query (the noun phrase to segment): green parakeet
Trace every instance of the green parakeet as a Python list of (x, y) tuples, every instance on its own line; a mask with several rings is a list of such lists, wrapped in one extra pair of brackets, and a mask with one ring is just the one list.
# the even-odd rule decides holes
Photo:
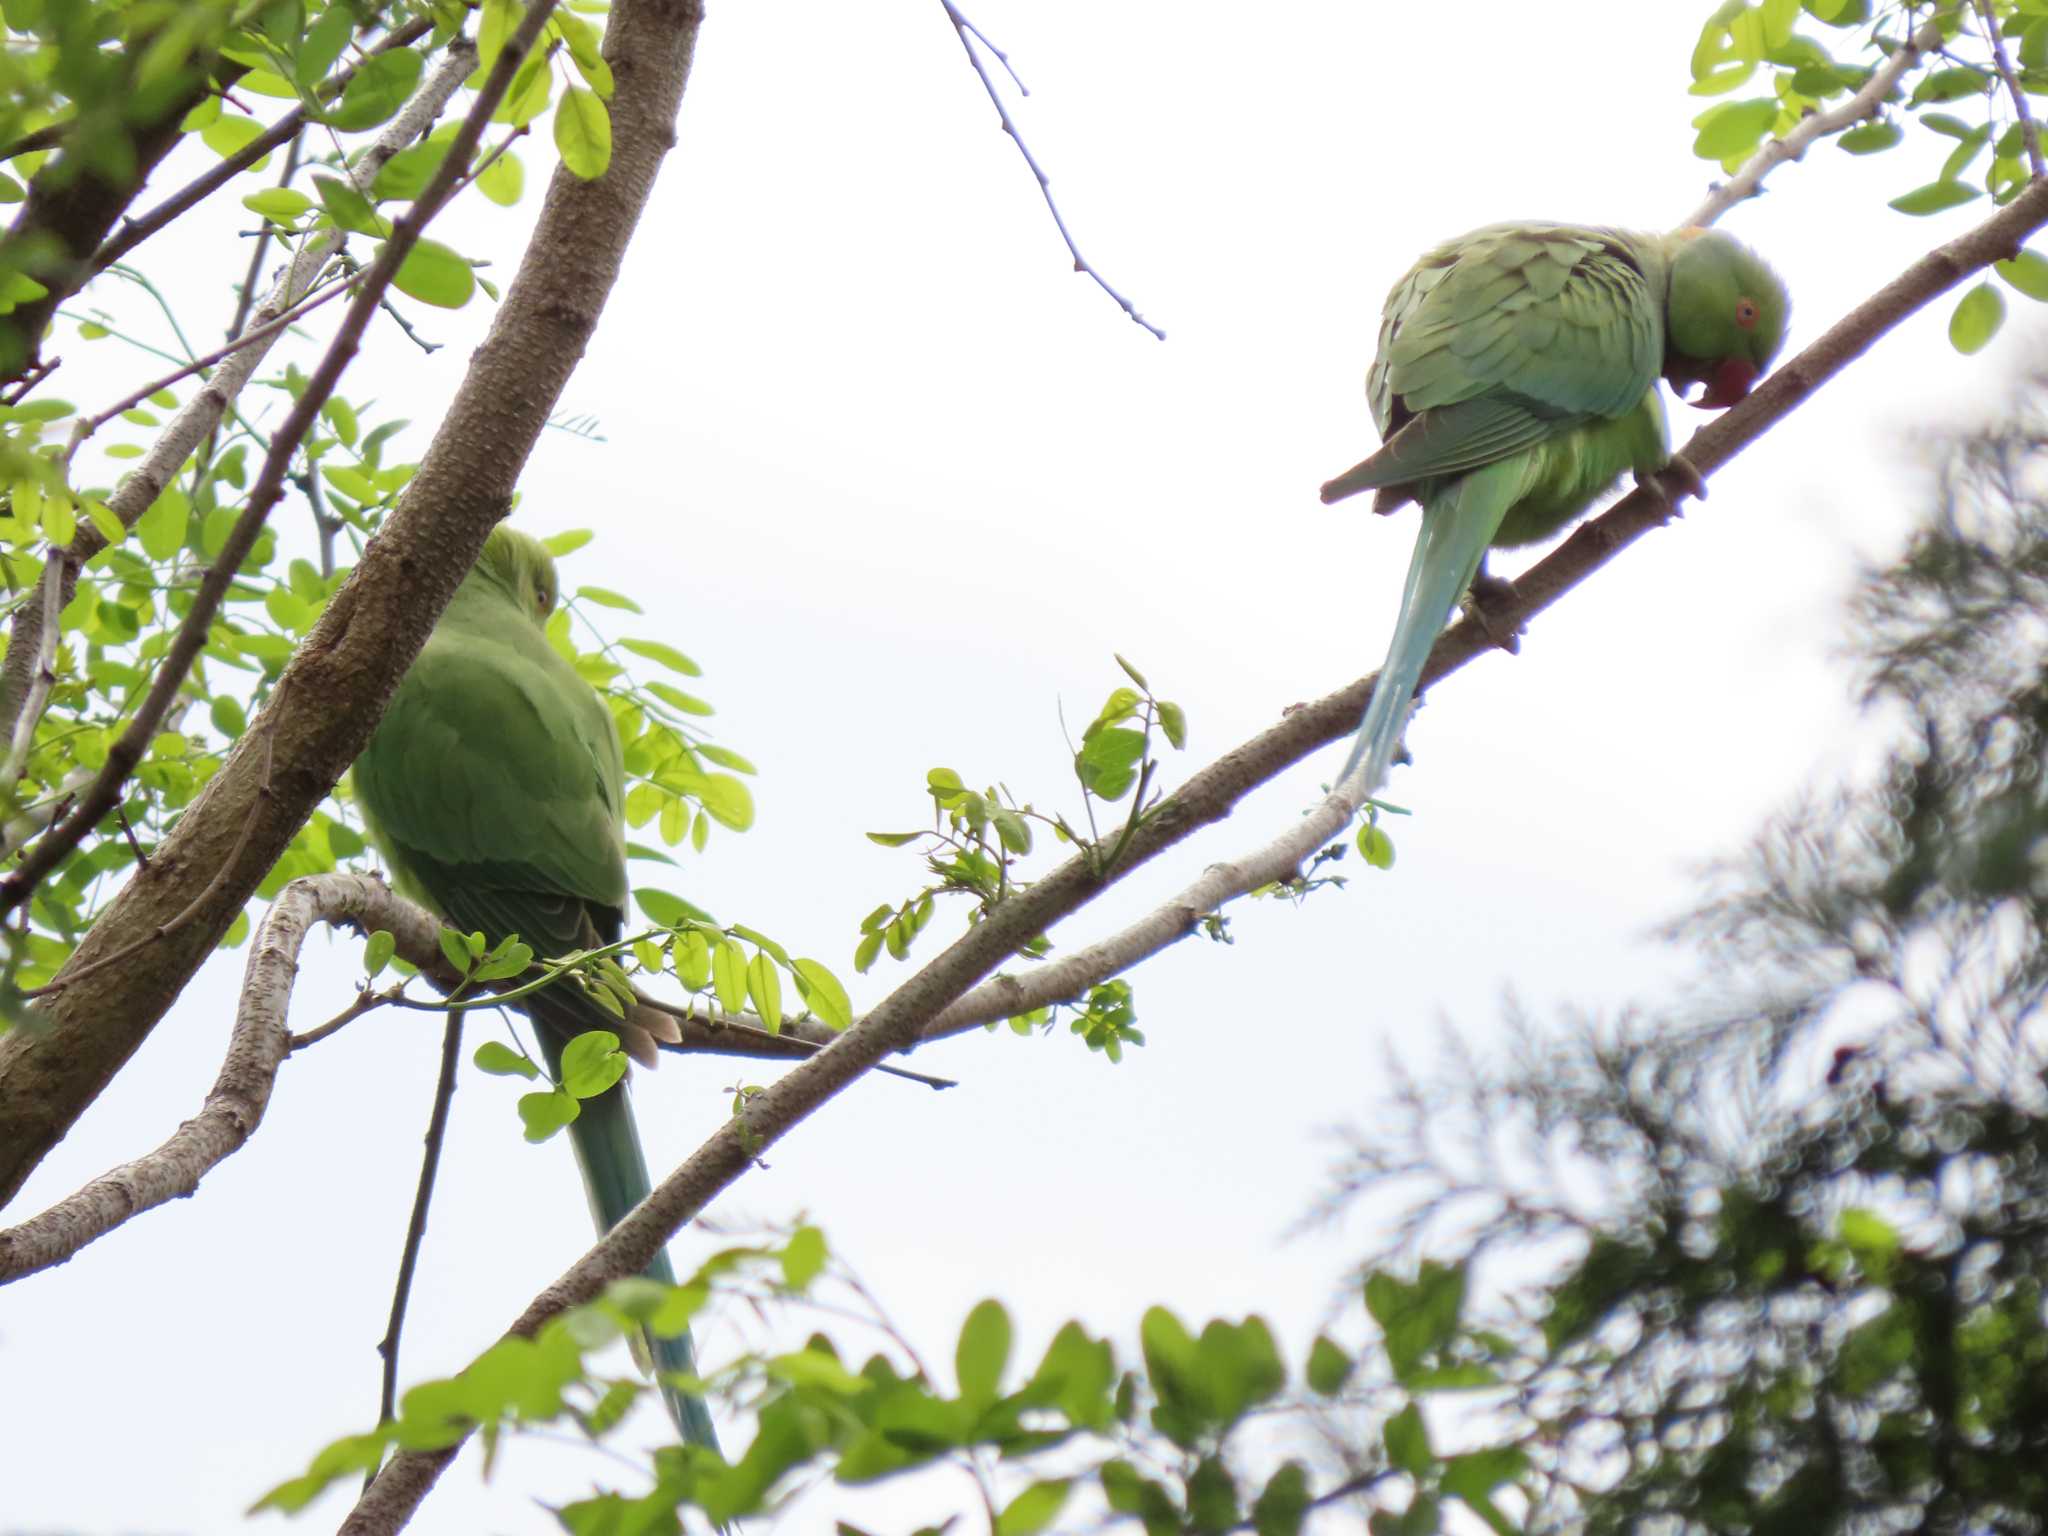
[[(622, 751), (615, 723), (600, 697), (550, 645), (543, 629), (558, 597), (553, 559), (537, 540), (502, 525), (496, 528), (404, 679), (353, 772), (355, 794), (397, 889), (465, 933), (481, 931), (493, 945), (513, 933), (542, 957), (610, 943), (621, 933), (628, 896), (622, 809)], [(652, 1187), (623, 1079), (602, 1095), (585, 1100), (569, 1128), (599, 1233), (609, 1231)], [(681, 1038), (674, 1019), (647, 1007), (622, 1020), (582, 994), (572, 977), (524, 1000), (550, 1069), (559, 1077), (563, 1049), (575, 1035), (597, 1029), (614, 1031), (633, 1059), (654, 1066), (657, 1041)], [(663, 1387), (679, 1431), (692, 1443), (716, 1444), (704, 1402)], [(694, 1372), (690, 1339), (652, 1339), (652, 1362), (664, 1371)], [(646, 1272), (657, 1281), (675, 1283), (665, 1253)]]
[(1321, 488), (1326, 504), (1371, 488), (1380, 514), (1416, 500), (1424, 512), (1390, 648), (1339, 783), (1370, 795), (1384, 784), (1426, 656), (1491, 547), (1542, 541), (1579, 516), (1627, 470), (1643, 480), (1670, 462), (1668, 431), (1656, 381), (1706, 386), (1695, 405), (1718, 410), (1743, 398), (1780, 349), (1790, 303), (1781, 281), (1756, 255), (1724, 233), (1695, 229), (1667, 235), (1548, 223), (1491, 225), (1431, 249), (1397, 282), (1387, 300), (1366, 391), (1384, 446)]

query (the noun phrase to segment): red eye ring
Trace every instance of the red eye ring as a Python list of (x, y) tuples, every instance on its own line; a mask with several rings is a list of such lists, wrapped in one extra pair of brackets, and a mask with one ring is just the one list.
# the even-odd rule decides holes
[(1734, 313), (1735, 322), (1738, 327), (1746, 331), (1754, 329), (1759, 319), (1759, 309), (1755, 301), (1747, 297), (1743, 297), (1737, 300)]

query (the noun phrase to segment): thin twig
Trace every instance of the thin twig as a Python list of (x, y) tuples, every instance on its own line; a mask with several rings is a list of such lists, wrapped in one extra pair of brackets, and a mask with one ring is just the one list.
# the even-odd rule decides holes
[(207, 370), (244, 348), (266, 341), (335, 297), (350, 290), (364, 273), (360, 271), (328, 280), (323, 286), (314, 289), (293, 308), (237, 336), (222, 346), (149, 383), (90, 419), (82, 421), (72, 432), (71, 450), (109, 421), (183, 379)]
[(149, 870), (149, 860), (139, 841), (123, 806), (116, 806), (115, 811), (118, 826), (128, 844), (139, 870), (145, 871)]
[(430, 354), (441, 349), (444, 343), (432, 342), (422, 337), (387, 296), (380, 303), (380, 307), (398, 326), (405, 336), (425, 353)]
[[(380, 1424), (395, 1418), (400, 1345), (409, 1296), (423, 1240), (457, 1078), (465, 1013), (450, 1012), (445, 1025), (439, 1073), (426, 1134), (420, 1171), (395, 1285), (386, 1333), (376, 1349), (383, 1362), (378, 1417)], [(366, 1473), (365, 1488), (374, 1474)]]
[(2038, 130), (2030, 109), (2026, 92), (2011, 64), (1991, 0), (1977, 0), (1977, 10), (1997, 73), (2004, 83), (2013, 105), (2027, 151), (2032, 176), (2037, 180), (2048, 176), (2048, 161), (2044, 161)]
[(320, 1043), (364, 1015), (399, 1000), (398, 989), (378, 993), (366, 987), (358, 992), (347, 1008), (314, 1029), (290, 1036), (288, 1051), (294, 1053)]
[[(998, 113), (1001, 127), (1011, 138), (1037, 182), (1051, 217), (1073, 260), (1075, 270), (1088, 276), (1138, 325), (1163, 342), (1167, 333), (1140, 315), (1130, 300), (1115, 290), (1083, 256), (1066, 225), (1050, 189), (1050, 180), (1030, 151), (974, 47), (974, 39), (988, 42), (978, 27), (968, 20), (951, 0), (940, 1), (987, 96)], [(992, 51), (1008, 71), (1008, 59), (991, 46)]]
[[(27, 899), (39, 881), (73, 850), (112, 805), (209, 636), (212, 620), (281, 494), (290, 461), (359, 346), (370, 319), (400, 265), (444, 203), (460, 166), (466, 163), (516, 68), (553, 8), (554, 0), (535, 0), (452, 141), (446, 157), (407, 214), (397, 222), (362, 281), (330, 345), (276, 433), (249, 496), (194, 596), (138, 712), (111, 748), (101, 774), (70, 815), (46, 835), (0, 884), (0, 915)], [(439, 93), (443, 102), (462, 81), (471, 54), (453, 45), (420, 94)], [(215, 875), (222, 880), (235, 862), (231, 858)]]
[(1757, 194), (1765, 177), (1780, 164), (1800, 159), (1813, 142), (1876, 116), (1900, 78), (1918, 63), (1922, 55), (1939, 47), (1943, 35), (1937, 22), (1931, 20), (1920, 27), (1877, 68), (1861, 88), (1836, 107), (1804, 117), (1784, 137), (1766, 142), (1729, 181), (1717, 185), (1706, 199), (1682, 221), (1682, 226), (1707, 227), (1736, 205)]
[(11, 406), (17, 404), (50, 376), (62, 363), (62, 357), (40, 359), (14, 383), (0, 393), (0, 404)]

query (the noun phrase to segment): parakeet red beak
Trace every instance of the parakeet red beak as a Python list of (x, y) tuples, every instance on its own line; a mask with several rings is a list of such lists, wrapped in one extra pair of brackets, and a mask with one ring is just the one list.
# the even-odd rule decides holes
[(1696, 408), (1710, 410), (1723, 409), (1736, 403), (1746, 396), (1758, 377), (1758, 370), (1748, 359), (1731, 357), (1723, 360), (1713, 369), (1707, 381), (1707, 387), (1698, 399), (1691, 402)]

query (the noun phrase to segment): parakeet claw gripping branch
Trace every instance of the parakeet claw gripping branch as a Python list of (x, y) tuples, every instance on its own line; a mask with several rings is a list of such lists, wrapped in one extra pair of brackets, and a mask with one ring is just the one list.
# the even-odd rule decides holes
[[(355, 794), (396, 888), (466, 933), (480, 930), (493, 945), (514, 934), (544, 958), (617, 941), (628, 901), (620, 737), (606, 704), (549, 643), (544, 628), (559, 596), (553, 560), (540, 542), (502, 525), (495, 529), (393, 697), (379, 728), (353, 769)], [(603, 1094), (584, 1100), (569, 1129), (599, 1234), (607, 1232), (649, 1193), (649, 1176), (623, 1078)], [(633, 1059), (652, 1068), (658, 1042), (681, 1039), (675, 1019), (643, 1006), (621, 1020), (564, 979), (523, 999), (551, 1071), (560, 1076), (563, 1049), (587, 1030), (612, 1030)], [(636, 1355), (667, 1373), (695, 1374), (691, 1342), (686, 1334), (634, 1339)], [(663, 1394), (680, 1433), (693, 1444), (716, 1445), (706, 1405), (663, 1382)], [(674, 1273), (664, 1252), (647, 1268), (649, 1277), (673, 1285)]]
[(1790, 304), (1781, 281), (1753, 252), (1719, 231), (1690, 229), (1667, 235), (1548, 223), (1491, 225), (1431, 249), (1396, 283), (1386, 303), (1366, 391), (1384, 446), (1321, 488), (1326, 504), (1371, 489), (1378, 514), (1417, 501), (1423, 516), (1389, 650), (1338, 785), (1363, 796), (1378, 791), (1391, 764), (1427, 653), (1491, 548), (1537, 543), (1578, 517), (1627, 471), (1645, 483), (1667, 468), (1698, 493), (1699, 474), (1672, 454), (1657, 382), (1703, 387), (1695, 406), (1719, 410), (1743, 398), (1780, 350)]

